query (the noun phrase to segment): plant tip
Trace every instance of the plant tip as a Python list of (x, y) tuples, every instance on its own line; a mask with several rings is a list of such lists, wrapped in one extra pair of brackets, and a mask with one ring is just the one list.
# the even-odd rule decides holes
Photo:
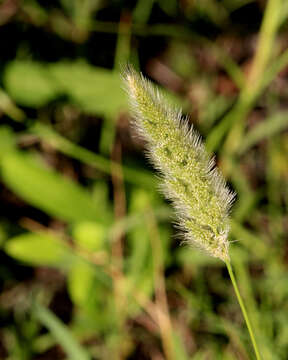
[(184, 242), (191, 244), (224, 261), (229, 261), (228, 249), (229, 245), (228, 237), (229, 229), (229, 212), (235, 194), (229, 190), (223, 177), (216, 167), (214, 159), (210, 157), (206, 151), (199, 135), (188, 123), (187, 119), (183, 118), (181, 111), (173, 108), (155, 86), (132, 68), (128, 65), (123, 75), (130, 101), (130, 105), (134, 119), (133, 123), (140, 135), (147, 141), (148, 155), (151, 161), (160, 172), (162, 180), (162, 190), (166, 197), (171, 200), (176, 210), (178, 226), (181, 230), (184, 237)]

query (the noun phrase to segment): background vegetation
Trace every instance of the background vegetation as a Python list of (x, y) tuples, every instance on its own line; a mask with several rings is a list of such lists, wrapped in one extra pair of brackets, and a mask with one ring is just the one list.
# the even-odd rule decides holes
[(288, 71), (288, 29), (287, 24), (288, 2), (283, 0), (141, 0), (135, 1), (113, 0), (1, 0), (0, 5), (0, 30), (1, 44), (0, 67), (1, 86), (0, 95), (0, 194), (1, 206), (0, 229), (0, 278), (2, 290), (0, 296), (0, 358), (14, 360), (73, 359), (77, 360), (100, 359), (183, 359), (204, 360), (253, 359), (253, 354), (244, 322), (223, 263), (182, 245), (172, 225), (173, 211), (157, 192), (157, 181), (143, 154), (144, 144), (134, 137), (129, 125), (127, 102), (119, 76), (119, 66), (128, 60), (150, 78), (164, 88), (171, 101), (182, 106), (206, 141), (208, 150), (217, 154), (217, 163), (238, 195), (232, 215), (231, 256), (264, 359), (288, 359), (288, 248), (287, 244), (288, 166)]

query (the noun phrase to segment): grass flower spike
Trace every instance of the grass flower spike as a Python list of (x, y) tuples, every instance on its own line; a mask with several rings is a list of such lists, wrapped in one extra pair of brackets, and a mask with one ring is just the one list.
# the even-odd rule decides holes
[(214, 159), (210, 157), (206, 151), (199, 135), (188, 123), (187, 119), (183, 118), (181, 111), (173, 108), (153, 85), (129, 66), (124, 73), (124, 78), (134, 118), (134, 124), (139, 133), (147, 142), (148, 154), (154, 165), (161, 173), (163, 193), (172, 201), (177, 212), (178, 226), (184, 233), (185, 240), (188, 244), (195, 245), (209, 254), (224, 261), (226, 265), (241, 309), (246, 323), (257, 360), (261, 358), (249, 317), (238, 287), (230, 262), (228, 250), (229, 246), (228, 238), (229, 228), (229, 211), (234, 198), (234, 193), (229, 190), (222, 175), (216, 167)]
[(147, 142), (149, 157), (161, 174), (163, 191), (167, 198), (172, 201), (177, 212), (178, 226), (183, 231), (185, 242), (195, 245), (209, 254), (226, 262), (229, 258), (228, 251), (229, 211), (235, 195), (227, 187), (223, 177), (215, 166), (214, 158), (210, 158), (203, 145), (199, 134), (188, 124), (188, 120), (183, 117), (181, 111), (174, 109), (151, 83), (129, 66), (124, 75), (127, 91), (129, 95), (131, 107), (134, 117), (134, 123), (139, 133)]

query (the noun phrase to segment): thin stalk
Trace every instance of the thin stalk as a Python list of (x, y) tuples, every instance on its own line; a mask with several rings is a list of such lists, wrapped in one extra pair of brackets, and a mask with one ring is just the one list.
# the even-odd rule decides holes
[(130, 49), (131, 33), (131, 20), (129, 14), (123, 11), (121, 15), (121, 18), (119, 23), (118, 32), (114, 62), (114, 70), (119, 71), (121, 66), (127, 62), (130, 56), (131, 48)]
[(227, 261), (226, 264), (229, 275), (235, 291), (242, 313), (246, 323), (251, 340), (255, 352), (256, 358), (257, 360), (261, 360), (260, 352), (259, 351), (254, 334), (250, 320), (245, 306), (239, 290), (231, 265), (229, 261)]
[[(245, 119), (264, 89), (269, 83), (268, 78), (264, 78), (266, 70), (269, 66), (279, 25), (279, 19), (281, 12), (282, 0), (268, 0), (265, 11), (260, 31), (257, 50), (254, 56), (250, 70), (247, 79), (242, 88), (237, 102), (230, 112), (226, 115), (218, 125), (213, 128), (206, 140), (207, 148), (209, 152), (215, 152), (218, 148), (222, 140), (230, 128), (232, 128), (224, 145), (225, 152), (232, 155), (236, 153), (240, 145), (243, 138), (245, 127)], [(271, 74), (269, 80), (272, 81)], [(263, 84), (263, 79), (265, 80)]]
[(252, 64), (251, 69), (248, 75), (248, 80), (246, 86), (246, 88), (242, 91), (247, 92), (247, 96), (251, 96), (254, 97), (254, 95), (257, 91), (260, 85), (263, 78), (263, 75), (271, 57), (275, 42), (275, 39), (280, 22), (280, 18), (282, 5), (282, 0), (268, 0), (265, 11), (260, 31), (258, 44), (257, 49)]
[(165, 280), (164, 269), (165, 269), (163, 247), (160, 236), (157, 222), (156, 221), (155, 216), (150, 206), (147, 215), (147, 222), (150, 235), (152, 253), (154, 272), (154, 278), (155, 300), (156, 306), (157, 320), (162, 340), (166, 360), (171, 360), (175, 359), (175, 350), (173, 342), (173, 331), (172, 322), (170, 317), (168, 301), (167, 297)]

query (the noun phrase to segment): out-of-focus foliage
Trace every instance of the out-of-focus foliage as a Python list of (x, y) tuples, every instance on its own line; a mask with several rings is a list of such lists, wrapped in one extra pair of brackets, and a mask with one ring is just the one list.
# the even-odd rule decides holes
[(47, 66), (36, 62), (18, 61), (10, 63), (5, 72), (4, 77), (4, 85), (9, 95), (18, 103), (25, 106), (36, 107), (42, 106), (46, 104), (61, 95), (66, 95), (85, 112), (110, 116), (116, 115), (119, 110), (126, 107), (126, 102), (118, 72), (113, 72), (106, 69), (93, 67), (83, 62), (59, 62)]
[(239, 194), (231, 216), (231, 255), (244, 299), (248, 306), (263, 359), (288, 359), (288, 325), (287, 211), (288, 197), (287, 24), (288, 6), (285, 0), (203, 0), (199, 1), (153, 0), (124, 1), (82, 0), (24, 1), (4, 0), (0, 4), (0, 34), (2, 41), (0, 60), (0, 191), (1, 205), (0, 228), (0, 276), (2, 288), (0, 296), (0, 358), (12, 360), (45, 359), (166, 359), (170, 360), (251, 359), (252, 351), (233, 291), (222, 263), (195, 250), (180, 245), (181, 241), (172, 225), (174, 212), (158, 193), (157, 181), (142, 154), (143, 144), (130, 127), (126, 96), (123, 90), (119, 70), (128, 61), (163, 88), (172, 102), (183, 105), (193, 124), (206, 140), (208, 150), (216, 152), (217, 162), (231, 186)]

